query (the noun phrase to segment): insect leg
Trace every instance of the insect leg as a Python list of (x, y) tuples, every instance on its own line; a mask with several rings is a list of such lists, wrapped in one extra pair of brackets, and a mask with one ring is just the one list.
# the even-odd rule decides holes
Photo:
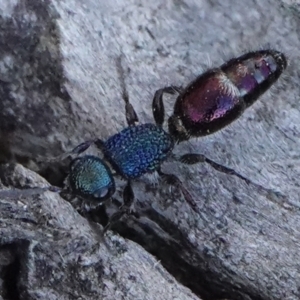
[(111, 216), (106, 226), (104, 227), (103, 231), (103, 235), (105, 234), (108, 229), (110, 229), (113, 224), (117, 222), (125, 215), (126, 215), (130, 214), (132, 203), (133, 205), (134, 199), (134, 195), (130, 181), (128, 181), (126, 186), (123, 191), (123, 200), (124, 204), (120, 207), (118, 211)]
[(182, 163), (190, 165), (200, 163), (206, 162), (207, 163), (215, 169), (220, 172), (227, 174), (236, 176), (244, 181), (248, 184), (250, 184), (251, 183), (249, 179), (238, 173), (234, 170), (232, 169), (215, 162), (205, 156), (201, 154), (192, 153), (188, 153), (188, 154), (183, 155), (176, 159)]
[(187, 202), (195, 212), (199, 213), (198, 206), (197, 204), (190, 193), (189, 192), (184, 186), (183, 184), (177, 176), (173, 174), (169, 174), (165, 173), (160, 170), (157, 170), (158, 173), (163, 179), (166, 183), (174, 186), (180, 189), (184, 197)]
[(180, 93), (181, 89), (181, 88), (174, 86), (169, 86), (164, 88), (163, 88), (156, 91), (152, 102), (152, 110), (154, 118), (156, 124), (161, 127), (163, 124), (165, 116), (165, 111), (163, 101), (163, 95), (166, 93), (171, 94), (175, 94), (176, 92)]

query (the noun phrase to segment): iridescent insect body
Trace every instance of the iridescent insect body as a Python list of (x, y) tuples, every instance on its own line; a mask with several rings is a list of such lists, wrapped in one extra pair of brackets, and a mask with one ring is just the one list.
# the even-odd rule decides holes
[(283, 53), (273, 50), (260, 50), (262, 51), (251, 52), (228, 61), (219, 68), (212, 69), (200, 75), (183, 90), (177, 87), (167, 87), (157, 91), (153, 103), (153, 113), (157, 124), (162, 124), (164, 120), (164, 107), (162, 99), (164, 93), (174, 93), (174, 90), (178, 91), (179, 95), (175, 103), (173, 115), (169, 118), (168, 122), (169, 132), (177, 142), (187, 140), (193, 137), (199, 137), (213, 133), (221, 129), (229, 124), (236, 119), (265, 92), (276, 82), (287, 65), (287, 61)]
[[(155, 171), (166, 179), (168, 183), (179, 187), (187, 201), (196, 212), (197, 205), (178, 177), (172, 174), (166, 174), (161, 171), (161, 164), (168, 158), (173, 158), (183, 163), (193, 164), (205, 161), (218, 170), (230, 174), (234, 174), (245, 180), (243, 176), (230, 169), (216, 163), (200, 154), (190, 153), (176, 157), (171, 154), (175, 144), (187, 140), (192, 137), (197, 137), (207, 135), (221, 129), (239, 117), (245, 109), (254, 103), (280, 76), (287, 64), (284, 54), (273, 50), (264, 50), (251, 52), (229, 61), (218, 68), (212, 69), (199, 76), (183, 90), (177, 87), (171, 86), (156, 91), (152, 104), (153, 113), (156, 124), (146, 124), (136, 125), (138, 119), (133, 107), (129, 102), (125, 87), (123, 85), (123, 97), (125, 101), (126, 118), (128, 126), (120, 132), (110, 137), (105, 141), (98, 139), (85, 142), (73, 149), (71, 153), (76, 154), (82, 153), (94, 143), (104, 156), (104, 161), (94, 156), (84, 156), (74, 161), (69, 174), (71, 188), (75, 194), (100, 202), (106, 200), (114, 193), (115, 187), (113, 176), (105, 161), (107, 161), (115, 173), (128, 181), (123, 193), (124, 205), (122, 211), (112, 216), (111, 221), (118, 220), (133, 202), (134, 196), (131, 186), (131, 181), (145, 174)], [(176, 92), (180, 93), (175, 103), (173, 115), (168, 120), (169, 134), (162, 128), (165, 116), (163, 101), (163, 93), (172, 93)]]
[(122, 177), (129, 180), (137, 178), (146, 173), (154, 171), (158, 169), (162, 162), (166, 159), (173, 149), (174, 145), (172, 137), (161, 128), (153, 124), (142, 124), (142, 125), (127, 127), (119, 133), (110, 137), (107, 141), (102, 144), (101, 148), (105, 157)]

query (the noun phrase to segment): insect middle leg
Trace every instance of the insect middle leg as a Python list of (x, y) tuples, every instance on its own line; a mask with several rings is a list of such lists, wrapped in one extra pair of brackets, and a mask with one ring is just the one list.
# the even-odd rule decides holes
[(161, 171), (161, 169), (160, 169), (156, 172), (163, 178), (167, 184), (172, 185), (180, 189), (185, 199), (190, 206), (195, 212), (199, 213), (198, 205), (197, 204), (190, 193), (189, 192), (185, 187), (184, 185), (176, 175), (172, 174), (168, 174)]

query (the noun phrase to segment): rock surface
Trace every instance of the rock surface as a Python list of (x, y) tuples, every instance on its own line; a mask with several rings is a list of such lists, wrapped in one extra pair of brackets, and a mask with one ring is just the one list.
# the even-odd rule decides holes
[[(147, 180), (142, 179), (134, 184), (137, 217), (132, 216), (113, 227), (120, 234), (139, 243), (158, 258), (163, 266), (178, 280), (204, 299), (300, 299), (299, 272), (300, 203), (298, 178), (300, 173), (299, 160), (300, 133), (299, 88), (299, 7), (296, 2), (271, 0), (263, 1), (154, 1), (36, 0), (5, 0), (0, 2), (0, 156), (2, 162), (16, 161), (42, 174), (53, 184), (60, 184), (65, 174), (62, 166), (44, 160), (71, 149), (82, 141), (96, 136), (104, 139), (126, 126), (120, 76), (117, 63), (120, 57), (130, 100), (137, 112), (141, 122), (152, 122), (151, 101), (156, 89), (172, 84), (185, 85), (209, 65), (216, 66), (246, 50), (269, 46), (287, 54), (291, 60), (283, 78), (236, 122), (214, 135), (180, 145), (176, 149), (175, 153), (198, 152), (223, 165), (230, 167), (251, 181), (250, 185), (237, 177), (222, 173), (205, 164), (190, 167), (166, 162), (163, 169), (178, 175), (197, 201), (201, 213), (196, 214), (174, 189), (170, 194), (161, 182), (155, 189)], [(80, 295), (83, 299), (98, 299), (92, 292), (101, 290), (103, 299), (113, 281), (121, 297), (138, 300), (133, 294), (122, 294), (124, 285), (129, 293), (142, 290), (147, 280), (134, 266), (122, 265), (117, 275), (105, 272), (109, 260), (118, 265), (120, 256), (115, 256), (105, 248), (92, 232), (86, 220), (82, 219), (71, 206), (57, 195), (48, 192), (39, 196), (26, 195), (27, 200), (0, 198), (1, 224), (1, 245), (6, 261), (0, 268), (21, 273), (16, 285), (28, 294), (19, 294), (20, 299), (42, 298), (47, 299), (73, 299)], [(109, 233), (108, 242), (114, 244), (112, 239), (120, 239), (132, 261), (147, 254), (137, 246)], [(26, 171), (21, 185), (5, 181), (13, 175), (5, 169), (2, 177), (5, 187), (30, 187), (32, 173)], [(170, 291), (169, 300), (177, 293), (172, 287), (183, 288), (171, 280), (170, 288), (155, 271), (150, 275), (154, 287), (156, 281)], [(135, 280), (133, 291), (120, 278), (123, 267)], [(162, 292), (159, 285), (156, 289), (148, 287), (149, 299), (157, 299)], [(67, 290), (71, 272), (76, 273), (76, 289)], [(174, 98), (166, 98), (167, 110), (171, 114)], [(194, 299), (184, 288), (180, 299)], [(64, 278), (50, 283), (51, 272)], [(83, 255), (93, 262), (91, 268), (84, 269), (89, 262), (79, 259)], [(120, 182), (115, 198), (119, 198), (125, 182)], [(96, 278), (95, 268), (98, 257), (101, 276)], [(34, 186), (46, 185), (45, 181), (33, 180)], [(45, 258), (35, 261), (34, 250)], [(46, 283), (43, 293), (35, 287)], [(115, 209), (111, 204), (106, 212), (110, 215)], [(38, 213), (35, 205), (42, 205), (42, 211)], [(43, 277), (39, 272), (44, 266), (45, 270)], [(104, 280), (111, 280), (104, 289)], [(126, 254), (119, 254), (125, 261)]]
[[(105, 241), (99, 239), (100, 228), (96, 225), (92, 226), (74, 210), (72, 206), (55, 193), (51, 192), (40, 193), (36, 190), (28, 189), (35, 184), (42, 186), (47, 186), (45, 180), (19, 165), (6, 164), (1, 166), (1, 176), (6, 173), (7, 177), (3, 180), (6, 185), (9, 181), (13, 190), (4, 188), (1, 192), (0, 201), (0, 288), (3, 299), (145, 299), (199, 299), (186, 288), (182, 287), (161, 265), (156, 259), (139, 246), (116, 235), (110, 234), (106, 236)], [(27, 189), (15, 189), (16, 186)]]

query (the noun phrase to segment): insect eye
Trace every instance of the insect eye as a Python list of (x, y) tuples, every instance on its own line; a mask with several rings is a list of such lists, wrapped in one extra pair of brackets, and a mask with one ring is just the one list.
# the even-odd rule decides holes
[(102, 201), (110, 197), (114, 193), (115, 189), (115, 185), (113, 177), (107, 165), (100, 158), (93, 156), (88, 155), (76, 159), (71, 163), (70, 170), (69, 179), (69, 183), (73, 193), (84, 198), (94, 200)]
[(98, 190), (94, 192), (93, 197), (101, 199), (104, 198), (106, 198), (110, 190), (108, 189), (110, 188), (104, 187), (100, 189), (98, 189)]

